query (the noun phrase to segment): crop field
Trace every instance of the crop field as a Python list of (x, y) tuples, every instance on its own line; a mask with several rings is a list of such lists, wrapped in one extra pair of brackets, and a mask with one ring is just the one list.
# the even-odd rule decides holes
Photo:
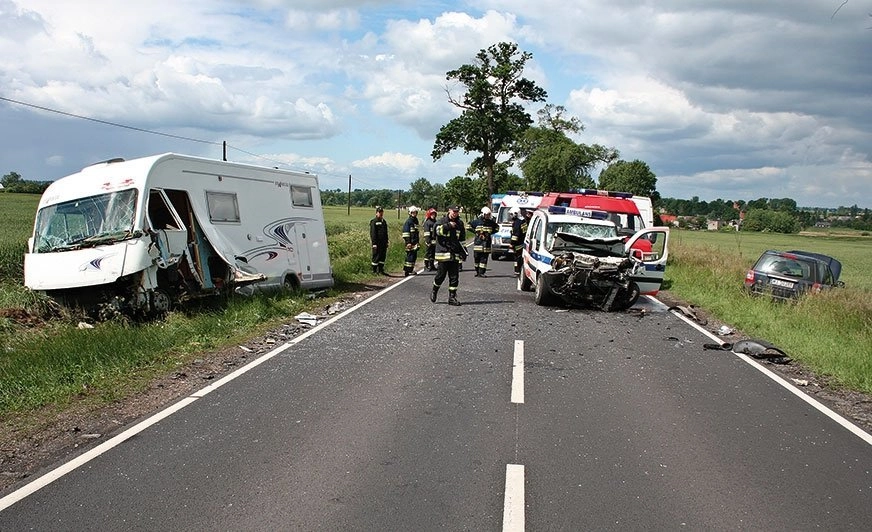
[[(40, 195), (0, 193), (0, 286), (4, 283), (20, 283), (23, 276), (23, 255), (26, 249), (26, 242), (32, 230), (35, 213)], [(0, 307), (3, 306), (4, 295), (0, 292)]]

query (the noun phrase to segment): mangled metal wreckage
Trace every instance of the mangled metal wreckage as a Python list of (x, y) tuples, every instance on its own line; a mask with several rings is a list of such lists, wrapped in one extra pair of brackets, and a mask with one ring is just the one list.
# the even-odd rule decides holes
[[(633, 281), (633, 277), (640, 268), (644, 268), (641, 262), (624, 254), (624, 246), (621, 237), (606, 239), (591, 239), (567, 233), (557, 232), (555, 236), (554, 256), (551, 263), (552, 269), (541, 274), (539, 283), (543, 284), (540, 290), (546, 291), (560, 298), (565, 304), (573, 306), (595, 307), (607, 311), (625, 310), (635, 304), (640, 294), (639, 286)], [(587, 251), (558, 251), (565, 243), (576, 249), (583, 247)]]

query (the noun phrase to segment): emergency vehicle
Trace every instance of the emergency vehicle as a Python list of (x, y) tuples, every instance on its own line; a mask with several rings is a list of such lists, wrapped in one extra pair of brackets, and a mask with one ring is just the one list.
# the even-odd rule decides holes
[(619, 233), (626, 236), (634, 233), (653, 224), (653, 217), (651, 223), (646, 223), (631, 193), (617, 192), (594, 189), (582, 189), (576, 192), (549, 192), (544, 195), (540, 204), (541, 207), (556, 206), (570, 207), (585, 210), (599, 211), (608, 213), (608, 218), (618, 227)]
[(492, 210), (499, 225), (499, 231), (492, 236), (492, 247), (491, 258), (497, 260), (505, 256), (513, 255), (510, 245), (512, 225), (510, 210), (514, 207), (531, 210), (537, 208), (545, 194), (541, 192), (509, 191), (503, 194), (492, 194)]
[[(609, 301), (607, 311), (621, 308), (621, 302), (630, 307), (641, 294), (656, 295), (661, 287), (667, 259), (669, 229), (665, 227), (644, 228), (625, 241), (607, 212), (551, 205), (534, 210), (524, 242), (522, 270), (518, 280), (518, 289), (522, 291), (535, 291), (537, 304), (547, 305), (553, 303), (558, 295), (568, 302), (589, 300), (599, 305), (604, 304), (607, 290), (618, 284), (622, 300), (617, 302)], [(574, 272), (570, 287), (565, 275), (559, 279), (553, 273), (556, 264), (565, 273), (570, 266), (587, 271)], [(636, 244), (641, 238), (653, 243), (649, 251), (639, 252)], [(585, 284), (576, 281), (583, 278)]]

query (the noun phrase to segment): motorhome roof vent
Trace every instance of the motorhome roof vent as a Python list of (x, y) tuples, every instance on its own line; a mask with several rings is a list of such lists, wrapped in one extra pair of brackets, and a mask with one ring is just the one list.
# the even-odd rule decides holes
[(103, 161), (97, 162), (90, 165), (88, 166), (94, 166), (104, 164), (108, 164), (124, 162), (125, 160), (124, 158), (118, 157), (114, 158)]

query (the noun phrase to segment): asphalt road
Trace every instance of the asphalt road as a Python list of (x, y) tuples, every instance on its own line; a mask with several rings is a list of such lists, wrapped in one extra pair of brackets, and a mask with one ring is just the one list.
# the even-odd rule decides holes
[(17, 530), (676, 530), (867, 530), (872, 522), (872, 446), (736, 355), (702, 348), (711, 339), (664, 309), (648, 303), (645, 312), (614, 313), (536, 307), (531, 294), (517, 292), (510, 262), (493, 262), (488, 278), (474, 278), (469, 266), (461, 273), (460, 307), (447, 306), (447, 280), (436, 305), (428, 302), (432, 273), (410, 278), (287, 346), (283, 346), (234, 378), (220, 381), (180, 403), (172, 413), (127, 437), (98, 456), (56, 473), (41, 489), (5, 493), (0, 505), (0, 531)]

